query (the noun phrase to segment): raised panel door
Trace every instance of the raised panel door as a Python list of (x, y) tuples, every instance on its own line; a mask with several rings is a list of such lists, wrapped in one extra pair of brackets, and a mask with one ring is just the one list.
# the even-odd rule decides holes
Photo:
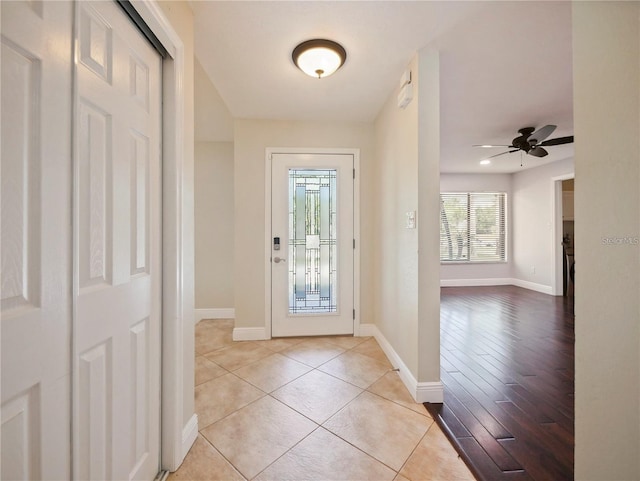
[(0, 256), (1, 332), (1, 480), (70, 479), (71, 475), (71, 371), (70, 364), (72, 303), (71, 210), (71, 54), (73, 9), (71, 2), (1, 1), (1, 15), (1, 200)]
[(77, 108), (75, 158), (74, 226), (76, 234), (75, 265), (75, 295), (76, 309), (74, 349), (74, 417), (74, 475), (79, 479), (152, 480), (159, 470), (160, 422), (161, 260), (160, 256), (161, 182), (161, 58), (115, 2), (100, 1), (76, 3), (76, 102)]

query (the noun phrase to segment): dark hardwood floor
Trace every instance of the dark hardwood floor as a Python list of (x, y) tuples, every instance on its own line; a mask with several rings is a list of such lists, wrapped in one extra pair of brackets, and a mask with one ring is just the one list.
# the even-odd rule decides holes
[(552, 481), (573, 480), (574, 422), (574, 316), (570, 298), (555, 297), (513, 286), (441, 288), (441, 375), (444, 386), (444, 404), (425, 404), (477, 478), (483, 481), (518, 480)]

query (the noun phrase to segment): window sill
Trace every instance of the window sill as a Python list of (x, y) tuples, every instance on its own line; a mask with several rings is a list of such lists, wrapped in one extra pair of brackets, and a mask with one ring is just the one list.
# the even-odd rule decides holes
[(446, 265), (476, 265), (499, 264), (508, 264), (507, 260), (503, 261), (440, 261), (441, 266)]

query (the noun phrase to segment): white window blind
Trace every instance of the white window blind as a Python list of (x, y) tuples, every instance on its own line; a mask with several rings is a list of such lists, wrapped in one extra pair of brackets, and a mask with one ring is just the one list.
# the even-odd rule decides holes
[(440, 258), (441, 262), (499, 262), (506, 261), (506, 193), (440, 193)]

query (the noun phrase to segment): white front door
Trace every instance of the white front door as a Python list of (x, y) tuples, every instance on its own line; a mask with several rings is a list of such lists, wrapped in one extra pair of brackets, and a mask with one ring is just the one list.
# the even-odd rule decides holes
[(17, 2), (1, 1), (0, 5), (2, 21), (1, 52), (1, 297), (1, 480), (71, 479), (70, 454), (71, 432), (70, 379), (72, 246), (71, 225), (71, 52), (73, 8), (70, 2), (23, 1)]
[(160, 433), (161, 251), (160, 241), (161, 197), (161, 58), (114, 1), (76, 3), (76, 92), (74, 226), (76, 238), (74, 284), (76, 314), (74, 328), (74, 444), (74, 477), (82, 480), (115, 479), (120, 480), (153, 479), (159, 470)]
[(272, 184), (271, 253), (272, 299), (272, 337), (291, 336), (354, 334), (354, 154), (296, 154), (272, 153)]

